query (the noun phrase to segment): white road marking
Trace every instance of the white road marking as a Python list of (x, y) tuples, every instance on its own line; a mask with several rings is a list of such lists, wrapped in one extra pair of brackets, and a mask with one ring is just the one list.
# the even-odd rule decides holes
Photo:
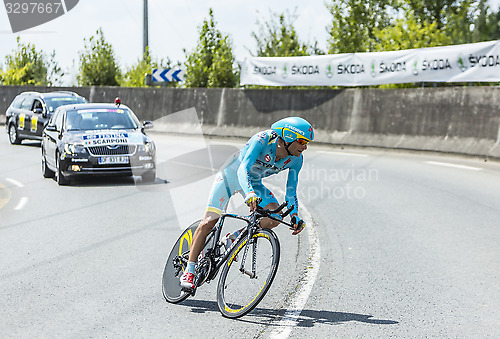
[(335, 155), (352, 156), (362, 157), (366, 157), (368, 156), (367, 154), (355, 153), (342, 152), (328, 151), (317, 151), (317, 153), (328, 154)]
[[(300, 214), (304, 216), (310, 247), (309, 260), (306, 268), (306, 272), (300, 283), (300, 288), (295, 292), (289, 307), (284, 315), (281, 319), (274, 322), (276, 327), (270, 335), (270, 338), (277, 339), (287, 339), (292, 330), (298, 323), (298, 318), (303, 310), (314, 285), (319, 272), (321, 255), (319, 238), (318, 238), (311, 214), (309, 212), (305, 207), (300, 207)], [(265, 184), (273, 187), (271, 188), (276, 191), (281, 191), (281, 189), (273, 185)], [(304, 206), (300, 202), (299, 206)]]
[(439, 166), (450, 167), (456, 168), (469, 170), (480, 171), (483, 169), (481, 168), (475, 167), (462, 165), (447, 163), (430, 161), (426, 161), (427, 164), (435, 165)]
[(15, 208), (15, 210), (20, 210), (27, 204), (28, 200), (28, 198), (26, 197), (22, 197), (19, 202)]
[(5, 178), (6, 181), (8, 181), (14, 185), (18, 187), (24, 187), (24, 185), (16, 180), (9, 178)]

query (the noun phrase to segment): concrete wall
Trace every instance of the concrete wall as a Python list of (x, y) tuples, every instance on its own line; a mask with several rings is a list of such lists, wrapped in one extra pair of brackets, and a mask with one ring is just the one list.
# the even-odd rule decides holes
[[(72, 90), (86, 97), (92, 102), (112, 102), (117, 95), (143, 120), (156, 120), (157, 129), (173, 132), (186, 131), (185, 123), (161, 123), (166, 115), (195, 107), (205, 133), (213, 135), (250, 137), (255, 132), (268, 127), (272, 122), (287, 116), (300, 115), (312, 123), (316, 131), (317, 141), (342, 145), (368, 146), (449, 152), (495, 157), (500, 158), (500, 87), (466, 87), (444, 88), (392, 89), (298, 90), (186, 89), (98, 87), (70, 88), (39, 88), (2, 86), (0, 90), (0, 112), (4, 112), (16, 94), (28, 90), (48, 91), (53, 90)], [(0, 122), (6, 119), (2, 113)]]

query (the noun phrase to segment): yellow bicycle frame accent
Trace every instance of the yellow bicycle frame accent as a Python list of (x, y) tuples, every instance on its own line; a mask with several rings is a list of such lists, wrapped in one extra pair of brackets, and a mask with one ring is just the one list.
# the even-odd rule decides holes
[[(247, 238), (238, 248), (234, 253), (229, 259), (228, 262), (228, 266), (230, 266), (232, 262), (237, 255), (241, 249), (246, 243), (247, 242)], [(267, 234), (261, 233), (257, 233), (253, 235), (253, 238), (260, 237), (264, 237), (270, 240), (269, 236)]]
[(189, 250), (192, 244), (192, 237), (193, 237), (191, 228), (189, 229), (183, 236), (180, 241), (179, 248), (179, 256), (183, 255), (182, 254), (183, 244), (184, 240), (186, 240), (188, 244), (188, 248)]
[(229, 259), (227, 263), (228, 267), (230, 266), (232, 262), (239, 252), (243, 246), (247, 243), (247, 239), (245, 239), (242, 243)]
[(238, 312), (246, 308), (247, 307), (259, 296), (263, 289), (266, 285), (267, 281), (265, 281), (261, 289), (260, 289), (259, 293), (257, 293), (255, 297), (246, 305), (240, 308), (235, 310), (231, 309), (226, 305), (225, 304), (225, 309), (227, 312), (234, 313)]

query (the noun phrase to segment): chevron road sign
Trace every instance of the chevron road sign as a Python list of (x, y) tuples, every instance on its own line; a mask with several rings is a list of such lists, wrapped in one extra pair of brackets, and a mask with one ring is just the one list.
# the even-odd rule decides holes
[(176, 69), (153, 69), (152, 76), (153, 83), (154, 82), (176, 82), (182, 81), (183, 70), (179, 69), (175, 70)]

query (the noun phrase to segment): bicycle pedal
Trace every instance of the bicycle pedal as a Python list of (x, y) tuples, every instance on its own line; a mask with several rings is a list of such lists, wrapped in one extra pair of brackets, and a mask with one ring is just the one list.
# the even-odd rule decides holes
[(196, 289), (185, 288), (181, 288), (181, 291), (190, 295), (191, 296), (195, 296), (196, 290)]

